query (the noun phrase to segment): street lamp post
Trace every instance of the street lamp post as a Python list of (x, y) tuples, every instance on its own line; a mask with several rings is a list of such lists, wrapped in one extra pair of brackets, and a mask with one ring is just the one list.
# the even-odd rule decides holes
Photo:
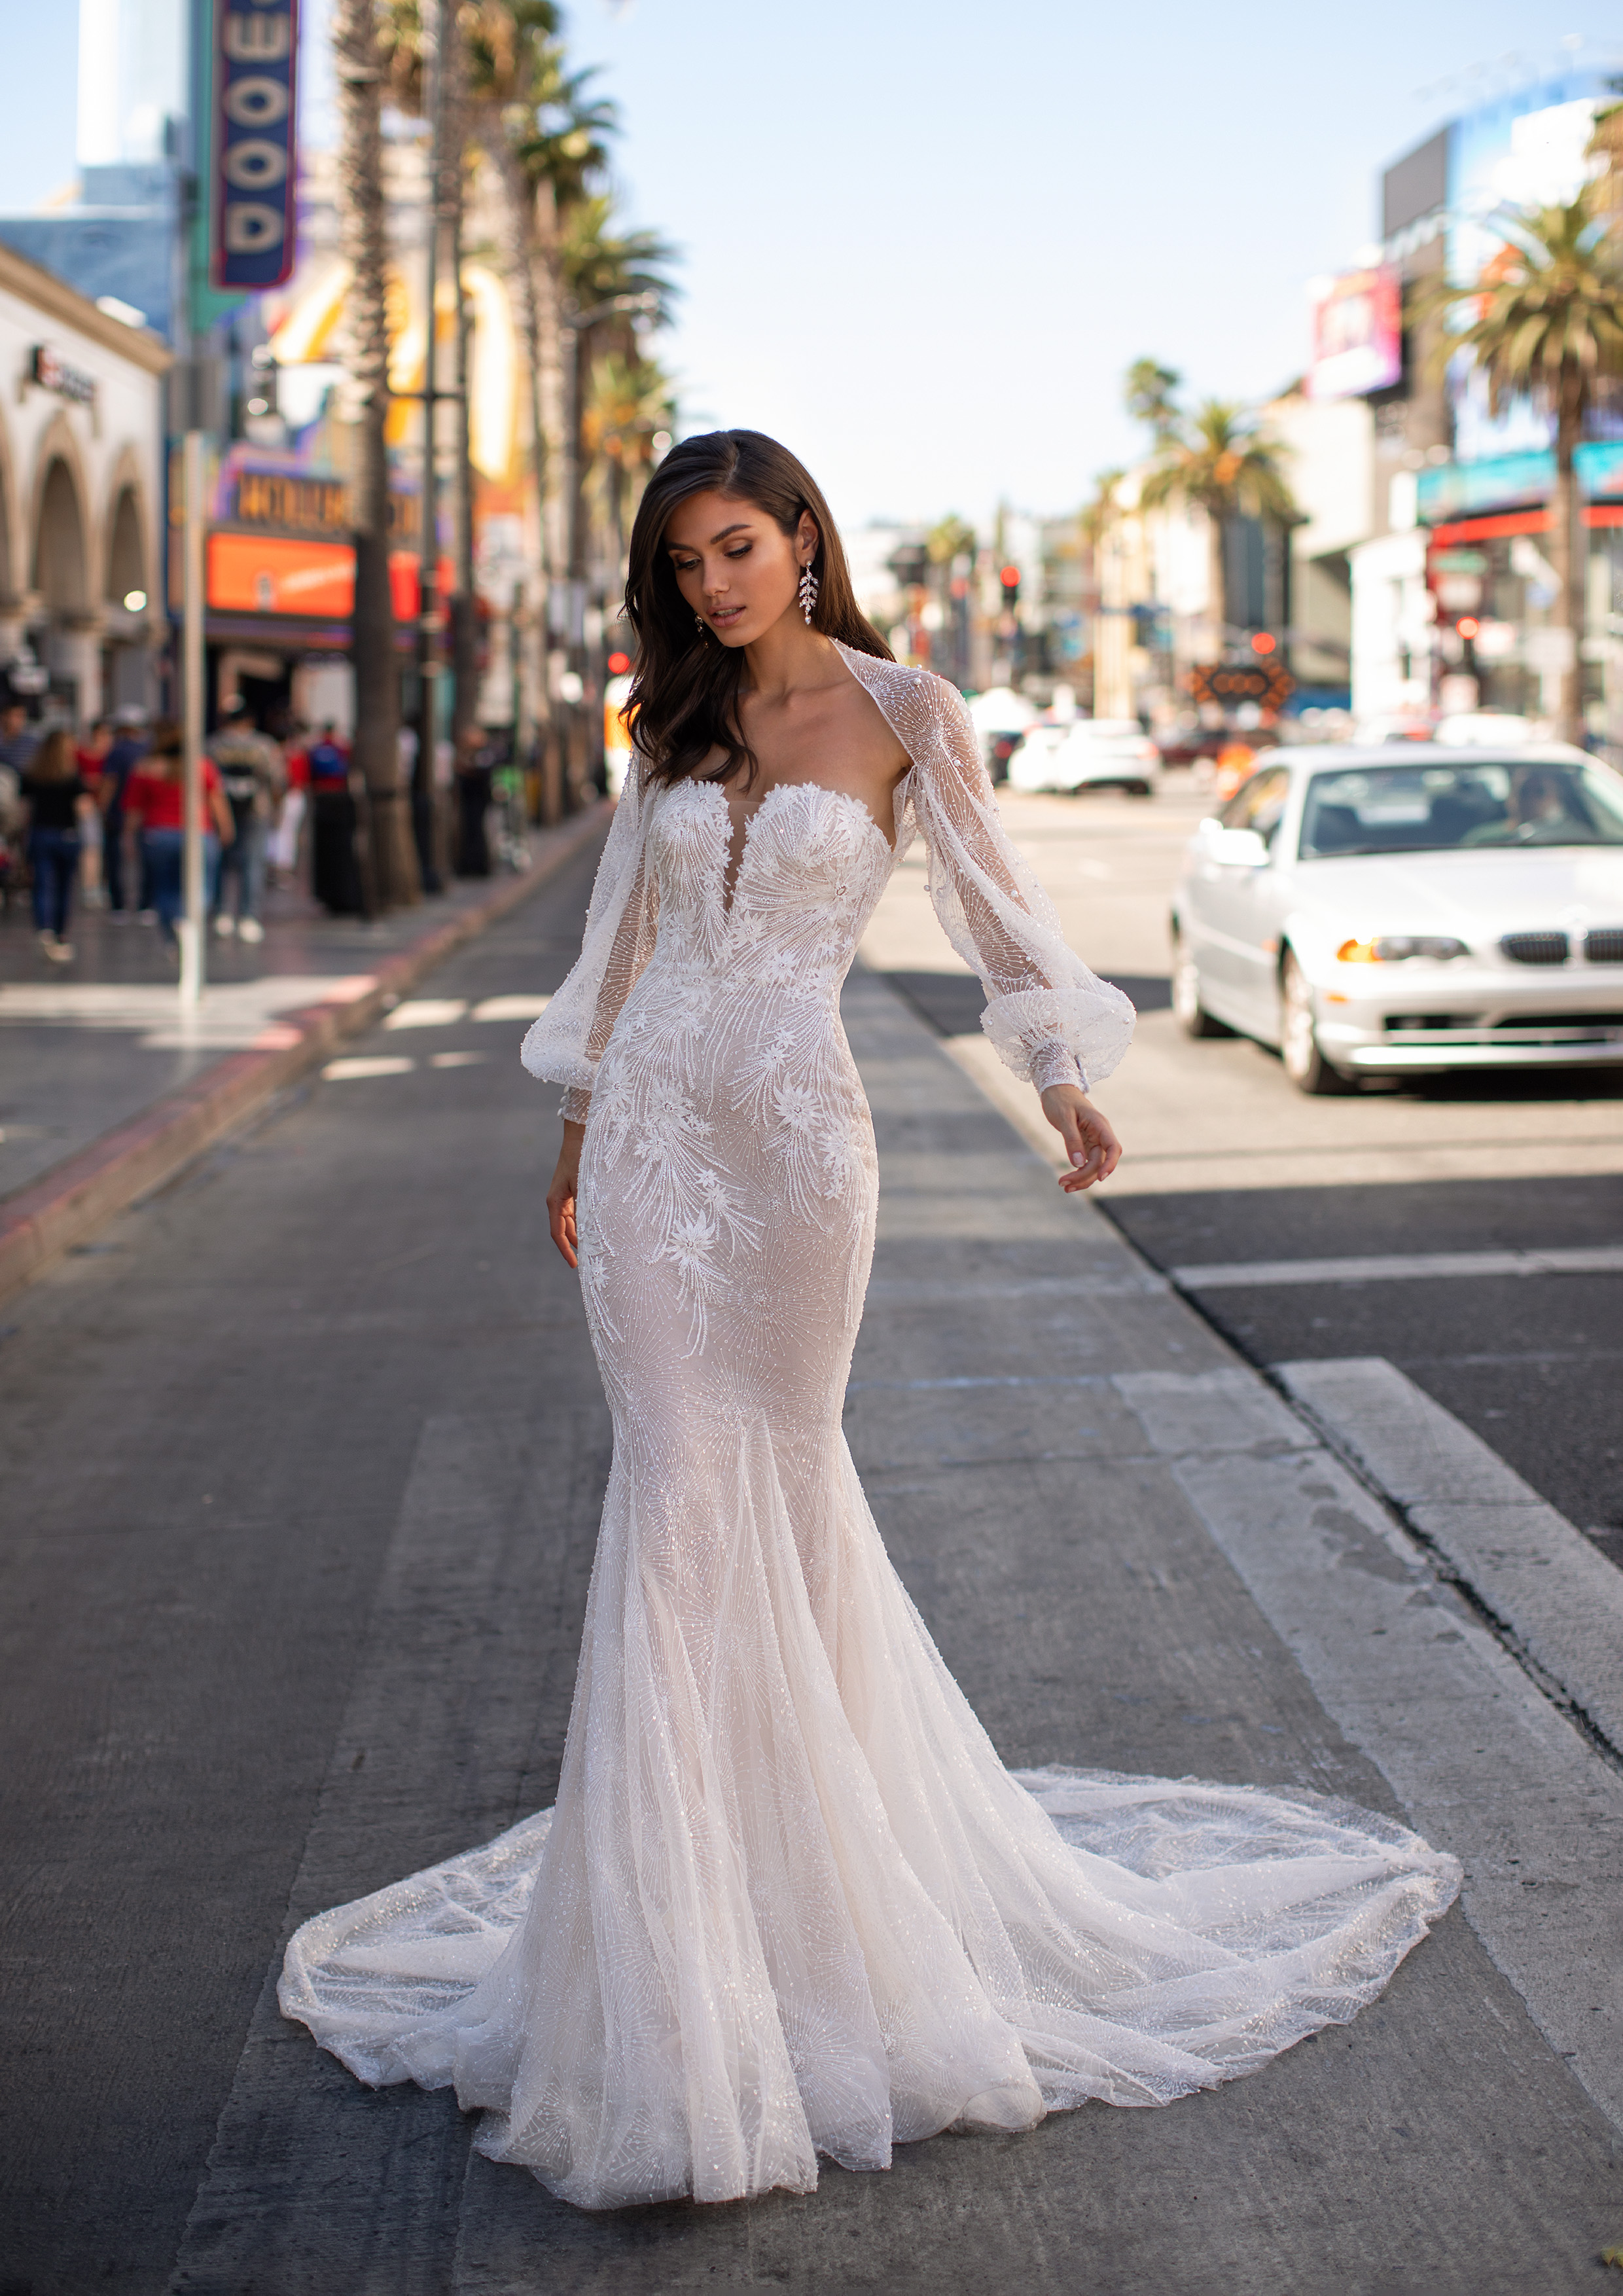
[(435, 756), (438, 734), (438, 539), (436, 442), (437, 377), (437, 299), (444, 157), (443, 0), (424, 0), (423, 24), (430, 133), (426, 275), (426, 332), (422, 394), (423, 444), (420, 500), (418, 613), (414, 652), (418, 682), (417, 742), (412, 788), (413, 824), (423, 891), (442, 890), (437, 852)]

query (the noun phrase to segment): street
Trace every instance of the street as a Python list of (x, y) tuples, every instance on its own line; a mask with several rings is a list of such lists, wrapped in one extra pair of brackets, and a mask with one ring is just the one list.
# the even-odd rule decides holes
[[(900, 2152), (888, 2177), (824, 2170), (814, 2196), (584, 2215), (478, 2155), (448, 2095), (365, 2091), (274, 2008), (280, 1946), (299, 1919), (493, 1833), (553, 1794), (611, 1433), (572, 1278), (545, 1240), (554, 1098), (518, 1068), (517, 1037), (471, 1017), (493, 997), (550, 991), (569, 968), (595, 858), (584, 853), (335, 1064), (8, 1305), (3, 1363), (11, 1418), (5, 1620), (6, 2099), (4, 2284), (36, 2295), (358, 2296), (725, 2286), (955, 2291), (1559, 2292), (1589, 2287), (1623, 2228), (1623, 1985), (1618, 1879), (1623, 1778), (1157, 1267), (1603, 1237), (1619, 1153), (1612, 1093), (1299, 1102), (1267, 1054), (1240, 1044), (1184, 1045), (1155, 1004), (1169, 863), (1193, 804), (1011, 801), (1009, 821), (1061, 898), (1082, 950), (1141, 995), (1142, 1042), (1102, 1098), (1128, 1141), (1110, 1205), (1070, 1204), (974, 1080), (980, 1046), (914, 858), (893, 882), (847, 996), (847, 1023), (874, 1107), (883, 1171), (881, 1241), (847, 1415), (852, 1450), (898, 1568), (1006, 1760), (1293, 1784), (1401, 1814), (1465, 1861), (1466, 1894), (1373, 2007), (1238, 2083), (1152, 2113), (1087, 2108), (1013, 2140), (947, 2136)], [(1542, 1404), (1498, 1421), (1510, 1366), (1471, 1364), (1505, 1288), (1487, 1279), (1221, 1293), (1242, 1356), (1385, 1354), (1484, 1433), (1553, 1501), (1606, 1482), (1605, 1419), (1562, 1373), (1575, 1441), (1557, 1439)], [(1519, 1349), (1577, 1349), (1570, 1283), (1516, 1277)], [(1584, 1319), (1590, 1341), (1617, 1347), (1616, 1279), (1583, 1279)]]
[[(1338, 1281), (1234, 1283), (1235, 1264), (1623, 1245), (1623, 1067), (1541, 1074), (1471, 1075), (1369, 1086), (1354, 1099), (1308, 1100), (1291, 1089), (1275, 1055), (1246, 1040), (1186, 1041), (1168, 1010), (1166, 921), (1182, 846), (1208, 803), (1181, 774), (1152, 804), (1100, 793), (1078, 799), (1004, 795), (1004, 817), (1058, 907), (1072, 945), (1134, 997), (1141, 1014), (1132, 1055), (1100, 1095), (1128, 1151), (1100, 1201), (1155, 1267), (1185, 1271), (1192, 1297), (1245, 1357), (1261, 1365), (1318, 1357), (1389, 1358), (1476, 1432), (1616, 1562), (1623, 1562), (1623, 1273), (1560, 1272), (1380, 1280), (1349, 1269)], [(865, 959), (891, 976), (941, 1034), (966, 1046), (976, 1075), (998, 1086), (997, 1064), (979, 1034), (980, 988), (929, 926), (921, 856), (915, 852), (898, 873), (864, 946)], [(1202, 1290), (1198, 1270), (1222, 1267), (1224, 1287)]]

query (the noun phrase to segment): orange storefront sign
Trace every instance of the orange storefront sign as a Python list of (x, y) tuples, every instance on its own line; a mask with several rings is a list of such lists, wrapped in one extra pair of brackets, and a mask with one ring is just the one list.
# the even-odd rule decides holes
[[(348, 620), (354, 609), (354, 550), (350, 545), (299, 538), (214, 533), (208, 542), (208, 604), (216, 611)], [(389, 560), (393, 611), (398, 621), (414, 619), (419, 609), (418, 562), (414, 553), (392, 552)]]

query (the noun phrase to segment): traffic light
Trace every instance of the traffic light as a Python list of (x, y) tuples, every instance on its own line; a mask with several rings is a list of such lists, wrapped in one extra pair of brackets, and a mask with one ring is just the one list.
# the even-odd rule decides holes
[(1000, 570), (999, 579), (1002, 589), (1004, 607), (1007, 611), (1012, 611), (1019, 603), (1021, 573), (1018, 565), (1007, 564)]

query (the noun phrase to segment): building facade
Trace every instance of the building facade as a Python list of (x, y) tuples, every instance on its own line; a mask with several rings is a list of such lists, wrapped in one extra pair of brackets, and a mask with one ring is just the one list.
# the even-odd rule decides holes
[(22, 691), (45, 685), (51, 710), (80, 725), (108, 709), (156, 701), (156, 664), (168, 634), (161, 600), (162, 461), (165, 380), (171, 355), (152, 334), (111, 318), (57, 278), (0, 245), (0, 676), (14, 668)]

